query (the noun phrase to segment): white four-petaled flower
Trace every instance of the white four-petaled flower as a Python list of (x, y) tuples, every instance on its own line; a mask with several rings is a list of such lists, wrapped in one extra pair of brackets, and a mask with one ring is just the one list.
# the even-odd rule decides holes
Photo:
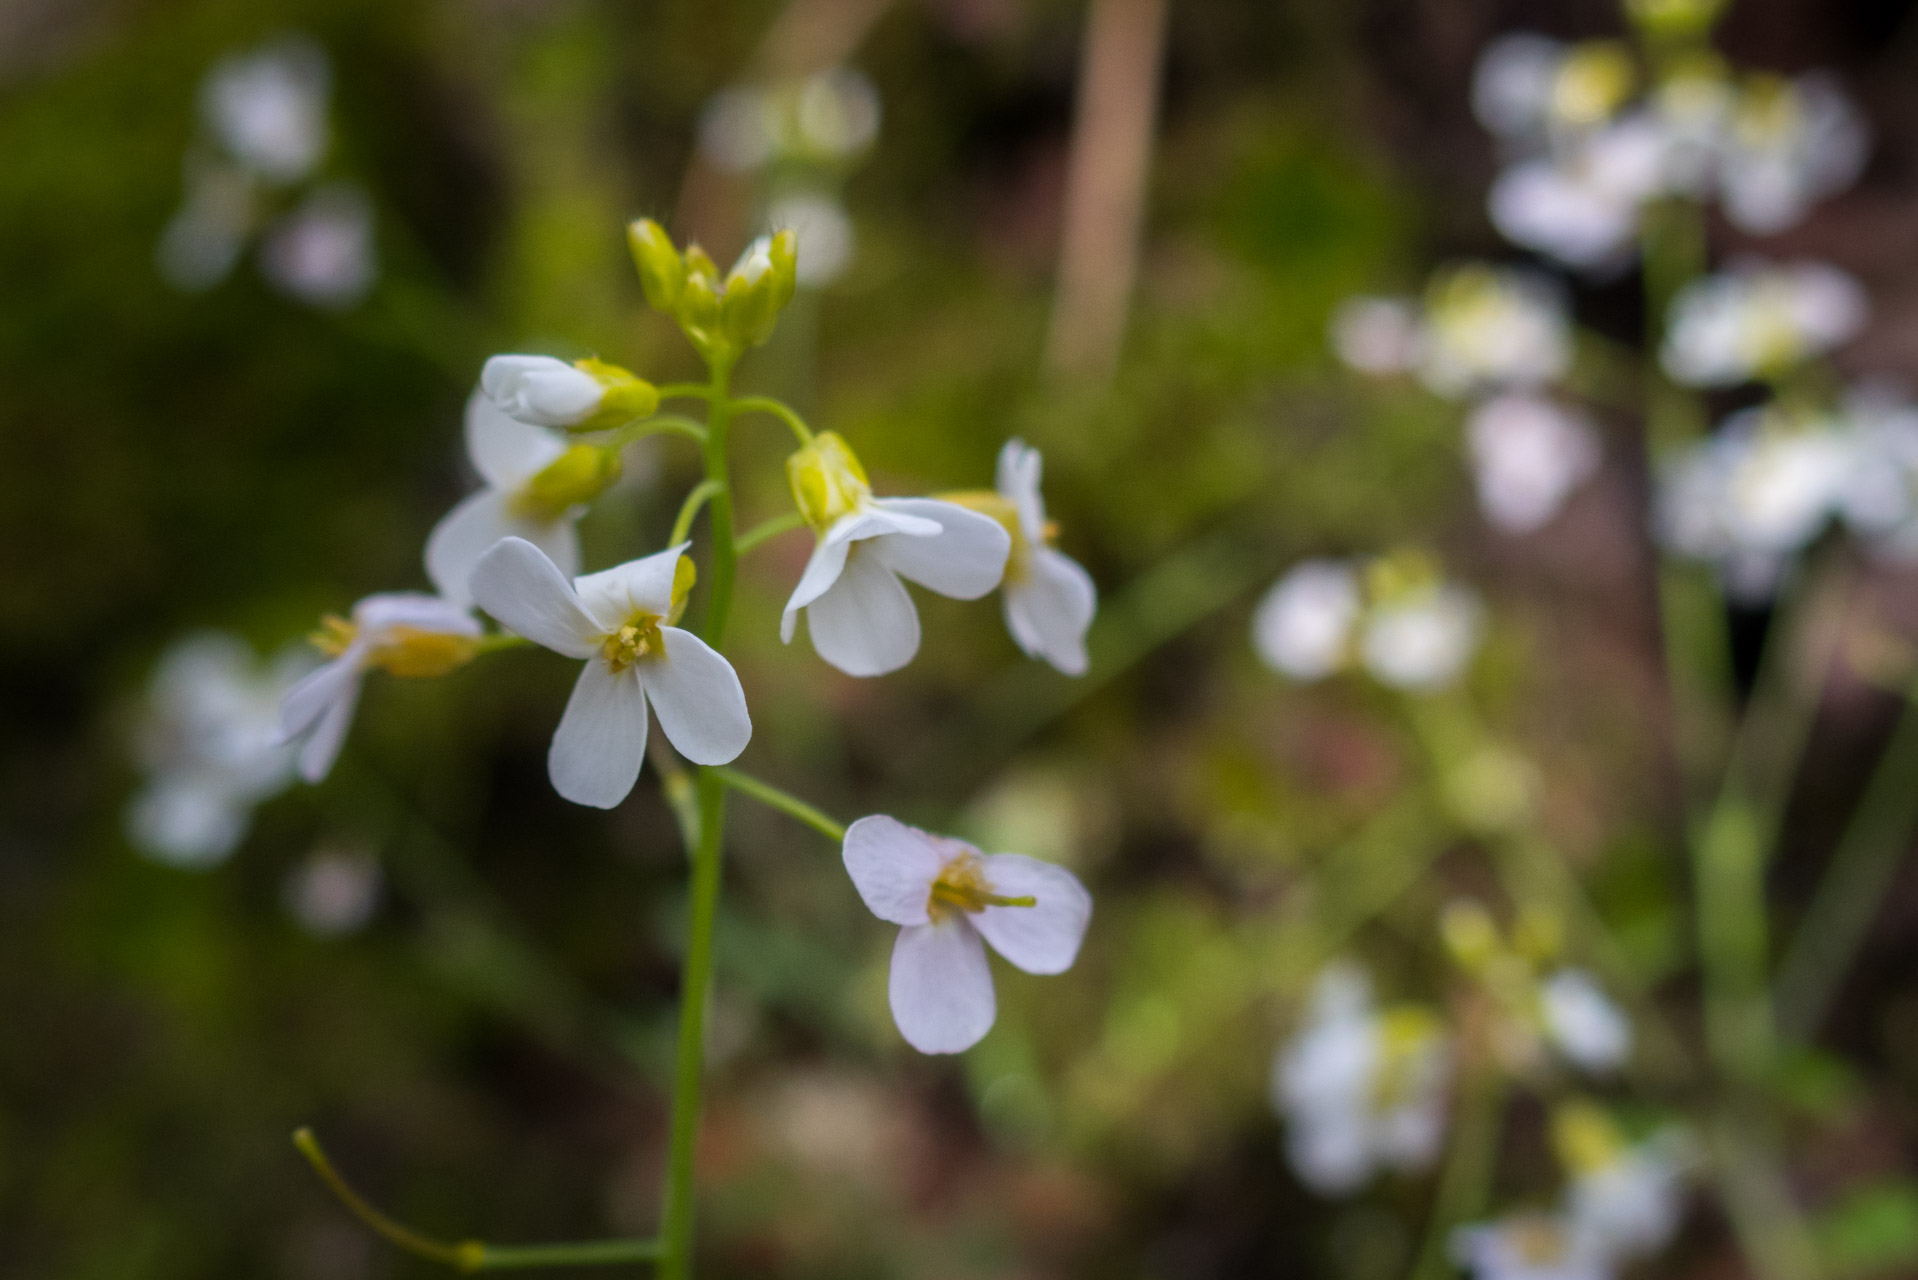
[(414, 593), (384, 593), (365, 597), (354, 606), (350, 620), (329, 616), (315, 641), (332, 659), (287, 691), (281, 707), (281, 728), (284, 740), (304, 739), (299, 752), (300, 773), (309, 783), (323, 780), (338, 755), (355, 711), (364, 673), (378, 667), (400, 676), (437, 676), (472, 659), (482, 628), (466, 608), (436, 596)]
[(890, 959), (889, 998), (894, 1020), (907, 1042), (923, 1053), (957, 1053), (973, 1045), (991, 1028), (996, 1016), (996, 997), (982, 938), (1011, 963), (1032, 974), (1058, 974), (1072, 966), (1089, 922), (1092, 900), (1077, 878), (1061, 867), (1016, 854), (985, 855), (962, 841), (930, 834), (880, 814), (855, 821), (845, 832), (843, 862), (864, 902), (877, 917), (902, 926)]
[(1779, 264), (1748, 262), (1687, 285), (1672, 302), (1660, 358), (1665, 370), (1677, 381), (1696, 386), (1726, 386), (1783, 373), (1800, 362), (1836, 348), (1857, 334), (1866, 322), (1868, 306), (1865, 292), (1855, 279), (1834, 267), (1814, 262)]
[(1015, 438), (1002, 447), (997, 466), (997, 491), (1012, 505), (1015, 523), (1002, 589), (1005, 620), (1015, 640), (1026, 655), (1043, 659), (1067, 675), (1082, 675), (1088, 667), (1084, 638), (1096, 608), (1096, 587), (1083, 567), (1051, 546), (1053, 530), (1046, 517), (1040, 486), (1042, 462), (1039, 452)]
[(674, 626), (692, 584), (691, 561), (683, 558), (683, 545), (572, 581), (532, 542), (509, 536), (483, 555), (470, 580), (475, 601), (504, 626), (539, 645), (585, 663), (554, 736), (548, 756), (549, 775), (559, 795), (578, 804), (613, 808), (629, 794), (640, 770), (647, 736), (649, 704), (670, 744), (687, 759), (702, 765), (726, 764), (738, 756), (751, 737), (751, 724), (741, 684), (729, 661), (696, 636)]
[(799, 510), (816, 532), (816, 546), (782, 614), (781, 637), (790, 644), (803, 609), (816, 653), (849, 676), (876, 676), (904, 667), (918, 650), (921, 633), (917, 612), (901, 577), (958, 600), (979, 599), (1001, 583), (1012, 544), (1009, 533), (997, 520), (951, 502), (929, 499), (874, 499), (859, 462), (835, 433), (821, 434), (788, 460), (789, 476)]
[(1509, 532), (1526, 533), (1542, 527), (1556, 515), (1573, 490), (1594, 472), (1599, 462), (1598, 435), (1584, 415), (1540, 396), (1512, 393), (1484, 402), (1473, 410), (1466, 430), (1481, 509), (1492, 523)]

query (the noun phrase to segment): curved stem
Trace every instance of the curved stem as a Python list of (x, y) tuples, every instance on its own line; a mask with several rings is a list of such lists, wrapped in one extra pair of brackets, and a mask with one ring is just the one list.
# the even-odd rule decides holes
[(700, 509), (708, 500), (723, 490), (724, 485), (718, 481), (707, 479), (699, 484), (687, 495), (676, 518), (667, 542), (668, 547), (679, 545), (687, 539), (692, 522)]
[(836, 840), (844, 841), (846, 828), (810, 804), (766, 783), (728, 766), (721, 766), (713, 770), (726, 785), (774, 809), (784, 813)]
[(370, 1204), (337, 1172), (310, 1128), (302, 1127), (292, 1135), (293, 1143), (340, 1202), (367, 1227), (402, 1250), (463, 1272), (537, 1267), (613, 1265), (654, 1260), (661, 1256), (660, 1242), (650, 1239), (617, 1239), (518, 1246), (492, 1245), (473, 1240), (450, 1243), (423, 1235), (395, 1221)]
[(712, 571), (703, 639), (715, 649), (723, 651), (724, 632), (730, 610), (737, 555), (727, 457), (727, 440), (734, 407), (728, 396), (731, 365), (722, 361), (712, 364), (709, 413), (705, 443), (706, 481), (717, 486), (712, 493)]
[(677, 398), (710, 399), (712, 394), (712, 388), (705, 383), (680, 383), (664, 384), (657, 387), (657, 392), (661, 400)]
[(799, 414), (789, 406), (772, 397), (754, 396), (731, 401), (731, 409), (736, 412), (761, 412), (780, 418), (793, 432), (802, 446), (811, 443), (813, 434)]
[(622, 448), (650, 435), (665, 433), (677, 434), (704, 444), (706, 439), (706, 427), (693, 418), (675, 414), (661, 414), (617, 428), (608, 433), (607, 447)]
[(739, 535), (735, 545), (737, 552), (743, 555), (765, 542), (784, 533), (804, 526), (804, 517), (797, 511), (769, 519)]

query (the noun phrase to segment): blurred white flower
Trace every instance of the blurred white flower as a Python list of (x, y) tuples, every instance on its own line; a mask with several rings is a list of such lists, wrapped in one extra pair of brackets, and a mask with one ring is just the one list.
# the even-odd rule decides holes
[(350, 620), (331, 616), (322, 620), (325, 628), (313, 641), (332, 659), (287, 690), (280, 707), (281, 741), (300, 740), (299, 769), (304, 780), (315, 784), (326, 777), (339, 753), (355, 712), (364, 674), (376, 667), (402, 677), (438, 676), (472, 659), (482, 630), (468, 609), (438, 597), (415, 593), (384, 593), (367, 596), (355, 604)]
[(362, 300), (377, 279), (372, 207), (363, 190), (351, 184), (337, 183), (315, 189), (295, 209), (268, 228), (261, 250), (260, 266), (268, 281), (285, 294), (311, 305), (329, 308), (347, 308)]
[(1708, 196), (1716, 176), (1724, 133), (1737, 98), (1734, 88), (1716, 62), (1708, 60), (1674, 67), (1653, 93), (1649, 104), (1664, 138), (1664, 187), (1671, 192), (1693, 198)]
[(213, 66), (201, 88), (201, 110), (210, 132), (228, 154), (264, 180), (279, 184), (294, 183), (308, 176), (320, 162), (328, 142), (327, 115), (331, 73), (325, 51), (312, 39), (299, 35), (282, 38), (244, 54), (228, 55)]
[(684, 557), (685, 544), (594, 574), (570, 579), (535, 544), (510, 536), (485, 553), (469, 579), (476, 603), (503, 625), (538, 645), (585, 662), (548, 752), (549, 777), (560, 796), (578, 804), (611, 809), (625, 799), (637, 779), (645, 749), (649, 704), (669, 742), (684, 758), (701, 765), (726, 764), (737, 757), (751, 738), (751, 723), (743, 691), (733, 666), (700, 638), (675, 626), (693, 582), (692, 562)]
[(772, 230), (791, 229), (797, 237), (796, 282), (802, 286), (821, 287), (838, 279), (850, 264), (855, 248), (855, 237), (852, 223), (842, 202), (830, 195), (811, 191), (797, 191), (780, 196), (768, 208), (767, 223)]
[(1673, 301), (1660, 358), (1665, 370), (1676, 380), (1693, 386), (1728, 386), (1781, 373), (1796, 364), (1840, 346), (1863, 328), (1869, 310), (1865, 292), (1855, 279), (1835, 268), (1815, 261), (1780, 265), (1749, 261), (1686, 286)]
[(699, 129), (700, 147), (717, 167), (736, 173), (750, 173), (784, 161), (831, 165), (849, 160), (870, 147), (878, 134), (881, 112), (879, 97), (871, 82), (857, 70), (842, 67), (820, 72), (799, 81), (770, 86), (736, 86), (713, 96), (702, 113)]
[(1477, 650), (1482, 628), (1483, 608), (1474, 592), (1450, 583), (1433, 583), (1373, 603), (1364, 621), (1358, 649), (1367, 668), (1379, 681), (1408, 691), (1427, 692), (1445, 688), (1457, 680)]
[(1617, 1273), (1610, 1259), (1573, 1223), (1556, 1214), (1522, 1213), (1493, 1222), (1460, 1227), (1450, 1240), (1453, 1259), (1477, 1280), (1612, 1280)]
[(129, 840), (144, 853), (173, 865), (201, 867), (225, 860), (243, 839), (257, 804), (284, 790), (293, 778), (294, 753), (280, 742), (277, 711), (281, 697), (312, 663), (296, 652), (262, 664), (243, 640), (226, 633), (194, 633), (172, 644), (155, 667), (132, 743), (135, 760), (147, 778), (125, 814)]
[(380, 902), (383, 880), (377, 860), (363, 851), (327, 847), (317, 850), (289, 872), (283, 887), (283, 900), (288, 911), (307, 932), (322, 939), (357, 932), (370, 921)]
[(1253, 617), (1253, 646), (1260, 657), (1278, 672), (1302, 681), (1317, 680), (1343, 668), (1350, 657), (1352, 638), (1363, 604), (1357, 573), (1348, 562), (1316, 559), (1301, 562), (1286, 573), (1264, 596)]
[(1427, 295), (1421, 377), (1438, 394), (1455, 397), (1489, 390), (1536, 387), (1560, 377), (1571, 364), (1571, 334), (1562, 294), (1548, 277), (1526, 270), (1469, 263), (1436, 276)]
[(1867, 126), (1843, 89), (1827, 74), (1813, 73), (1791, 81), (1769, 76), (1755, 77), (1742, 88), (1723, 134), (1717, 170), (1721, 201), (1727, 217), (1739, 229), (1762, 236), (1786, 230), (1801, 220), (1814, 203), (1848, 186), (1862, 170), (1871, 143)]
[(1521, 160), (1504, 169), (1489, 191), (1488, 210), (1493, 223), (1507, 239), (1578, 269), (1601, 270), (1622, 266), (1634, 251), (1642, 205), (1660, 192), (1667, 176), (1667, 140), (1657, 121), (1640, 112), (1559, 144), (1544, 155)]
[(1569, 1061), (1583, 1070), (1596, 1074), (1610, 1073), (1623, 1066), (1629, 1057), (1633, 1041), (1631, 1023), (1588, 971), (1568, 968), (1553, 973), (1539, 986), (1540, 1012), (1548, 1041)]
[(1918, 555), (1918, 408), (1903, 391), (1890, 386), (1869, 384), (1851, 390), (1840, 411), (1840, 421), (1851, 446), (1851, 465), (1839, 488), (1838, 513), (1875, 553), (1906, 561)]
[(798, 134), (813, 152), (837, 159), (852, 157), (872, 146), (882, 121), (879, 94), (869, 79), (855, 69), (840, 67), (813, 74), (800, 87), (796, 113)]
[(1295, 1171), (1311, 1188), (1327, 1196), (1354, 1192), (1382, 1168), (1411, 1172), (1431, 1166), (1441, 1148), (1451, 1067), (1450, 1046), (1438, 1018), (1430, 1010), (1410, 1005), (1380, 1010), (1374, 1006), (1369, 979), (1356, 965), (1341, 963), (1329, 966), (1317, 979), (1307, 1020), (1274, 1061), (1271, 1084), (1273, 1104), (1287, 1120), (1287, 1151)]
[(1609, 120), (1632, 92), (1635, 73), (1629, 50), (1618, 41), (1595, 40), (1569, 45), (1532, 33), (1516, 33), (1496, 38), (1483, 49), (1475, 68), (1471, 93), (1474, 112), (1489, 131), (1509, 141), (1535, 142), (1541, 137), (1592, 128)]
[(1056, 530), (1046, 516), (1041, 490), (1042, 460), (1040, 453), (1015, 437), (1003, 446), (997, 462), (997, 494), (1010, 507), (1012, 542), (1001, 585), (1005, 621), (1017, 645), (1030, 657), (1041, 658), (1066, 675), (1083, 675), (1089, 664), (1084, 640), (1096, 610), (1097, 588), (1083, 567), (1051, 546)]
[(1590, 1241), (1597, 1252), (1620, 1261), (1650, 1256), (1667, 1246), (1676, 1232), (1684, 1210), (1685, 1179), (1694, 1161), (1691, 1144), (1680, 1130), (1667, 1128), (1637, 1146), (1615, 1145), (1610, 1151), (1575, 1168), (1566, 1195), (1566, 1211), (1575, 1231)]
[(1570, 494), (1596, 471), (1600, 456), (1599, 437), (1586, 416), (1546, 398), (1513, 392), (1485, 402), (1474, 408), (1466, 429), (1481, 509), (1493, 524), (1511, 533), (1525, 533), (1542, 527), (1556, 515)]
[(167, 224), (157, 248), (156, 263), (164, 280), (183, 292), (202, 292), (227, 279), (243, 252), (257, 216), (254, 182), (247, 170), (190, 156), (185, 170), (186, 192), (181, 206)]
[(1415, 302), (1401, 298), (1360, 296), (1345, 300), (1334, 310), (1328, 326), (1333, 349), (1340, 360), (1353, 370), (1376, 376), (1404, 373), (1416, 369), (1422, 361), (1424, 344), (1423, 323)]
[(902, 668), (915, 656), (921, 639), (918, 615), (901, 577), (957, 600), (979, 599), (1001, 584), (1011, 549), (1011, 536), (997, 520), (947, 500), (874, 498), (857, 458), (838, 435), (826, 431), (788, 458), (788, 474), (797, 507), (816, 534), (816, 546), (782, 613), (781, 639), (790, 644), (803, 610), (814, 649), (827, 663), (852, 676), (876, 676)]
[(982, 939), (1018, 968), (1033, 974), (1061, 974), (1073, 965), (1089, 922), (1093, 902), (1081, 883), (1065, 868), (1016, 854), (984, 855), (965, 842), (924, 832), (879, 814), (856, 820), (845, 832), (842, 859), (864, 904), (880, 919), (902, 926), (891, 954), (889, 1001), (896, 1025), (907, 1042), (924, 1054), (958, 1053), (979, 1042), (996, 1019), (996, 997)]
[(480, 490), (464, 499), (435, 525), (425, 545), (425, 569), (438, 592), (449, 601), (462, 606), (471, 605), (470, 577), (480, 558), (505, 536), (519, 537), (539, 548), (566, 577), (577, 575), (581, 563), (577, 524), (585, 509), (584, 504), (546, 504), (531, 482), (568, 452), (569, 444), (553, 430), (523, 422), (509, 415), (480, 388), (467, 401), (463, 430), (468, 457), (484, 483)]

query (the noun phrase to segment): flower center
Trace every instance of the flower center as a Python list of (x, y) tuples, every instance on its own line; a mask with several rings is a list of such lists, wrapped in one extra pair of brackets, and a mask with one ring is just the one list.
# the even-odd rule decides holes
[(934, 920), (947, 919), (955, 910), (977, 914), (989, 906), (1010, 907), (1036, 907), (1036, 898), (1030, 895), (1009, 897), (992, 893), (981, 858), (968, 850), (948, 861), (929, 890), (928, 911)]
[(602, 644), (601, 653), (615, 673), (622, 672), (645, 656), (663, 654), (660, 630), (661, 618), (654, 614), (636, 613), (617, 631), (608, 635)]
[[(361, 659), (362, 667), (383, 669), (394, 675), (409, 678), (440, 677), (472, 660), (479, 650), (478, 637), (397, 625), (382, 630), (378, 642), (370, 645)], [(309, 641), (329, 657), (340, 657), (358, 638), (360, 627), (347, 619), (329, 613), (321, 619), (321, 629), (312, 634)]]
[[(994, 490), (970, 490), (940, 494), (938, 499), (961, 506), (992, 518), (1007, 530), (1011, 538), (1011, 547), (1004, 576), (1006, 581), (1016, 583), (1029, 577), (1031, 553), (1034, 549), (1025, 537), (1017, 507), (1013, 500)], [(1060, 528), (1056, 521), (1047, 520), (1041, 530), (1040, 546), (1051, 546), (1056, 539)]]

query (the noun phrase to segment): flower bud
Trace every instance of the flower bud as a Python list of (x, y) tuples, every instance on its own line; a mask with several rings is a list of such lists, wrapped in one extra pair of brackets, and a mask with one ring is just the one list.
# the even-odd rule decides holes
[(676, 312), (686, 283), (687, 266), (666, 232), (657, 222), (648, 218), (630, 222), (627, 232), (628, 243), (648, 302), (656, 310), (670, 315)]
[(1704, 36), (1716, 20), (1724, 6), (1723, 0), (1627, 0), (1626, 7), (1629, 18), (1640, 30), (1656, 39), (1694, 39)]
[(870, 497), (870, 486), (861, 464), (840, 436), (832, 432), (822, 432), (787, 459), (787, 472), (796, 506), (808, 525), (822, 533), (844, 516), (858, 509)]
[(796, 235), (787, 229), (771, 236), (762, 236), (749, 245), (727, 277), (721, 305), (722, 324), (727, 336), (739, 347), (762, 344), (770, 338), (780, 313), (793, 297), (796, 279)]
[(1441, 915), (1440, 932), (1445, 945), (1455, 961), (1469, 971), (1480, 971), (1501, 953), (1502, 945), (1498, 928), (1488, 911), (1478, 902), (1461, 899), (1448, 904)]
[(618, 480), (623, 471), (618, 449), (582, 444), (569, 448), (544, 469), (531, 478), (513, 497), (512, 506), (517, 514), (537, 520), (554, 520), (573, 507), (590, 501)]
[(1562, 64), (1552, 88), (1552, 108), (1554, 116), (1563, 123), (1579, 127), (1597, 125), (1608, 119), (1631, 93), (1636, 75), (1630, 50), (1622, 41), (1594, 40), (1576, 45)]
[(586, 430), (604, 429), (635, 417), (648, 416), (657, 409), (658, 397), (654, 387), (624, 369), (593, 358), (570, 364), (552, 357), (527, 355), (503, 355), (490, 358), (482, 371), (482, 390), (509, 416), (531, 425)]
[(1587, 1100), (1573, 1100), (1554, 1109), (1551, 1120), (1553, 1146), (1562, 1166), (1573, 1175), (1592, 1173), (1613, 1163), (1626, 1149), (1625, 1140), (1617, 1125), (1603, 1109)]

